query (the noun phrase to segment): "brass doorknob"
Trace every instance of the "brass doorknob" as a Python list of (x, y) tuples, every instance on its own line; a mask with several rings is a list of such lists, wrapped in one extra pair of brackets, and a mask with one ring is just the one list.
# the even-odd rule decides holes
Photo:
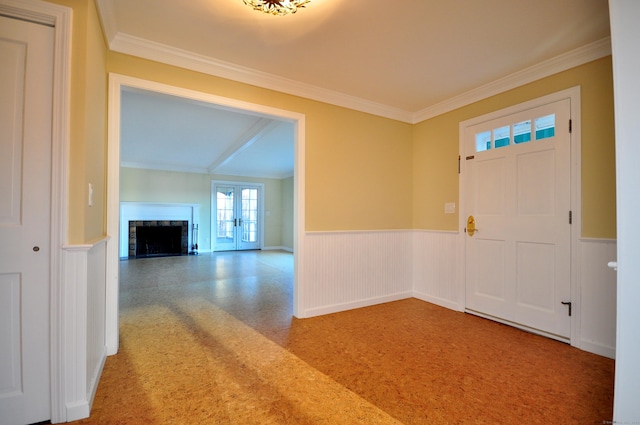
[(472, 237), (478, 230), (475, 225), (475, 219), (473, 216), (469, 216), (467, 221), (467, 225), (466, 230), (470, 237)]

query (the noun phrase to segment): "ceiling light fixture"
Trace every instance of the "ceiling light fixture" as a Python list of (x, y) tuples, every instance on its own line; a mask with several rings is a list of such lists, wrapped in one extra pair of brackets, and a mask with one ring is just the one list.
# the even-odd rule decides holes
[(302, 8), (312, 0), (243, 0), (245, 4), (251, 7), (255, 10), (261, 11), (268, 14), (284, 16), (285, 15), (297, 12), (298, 8)]

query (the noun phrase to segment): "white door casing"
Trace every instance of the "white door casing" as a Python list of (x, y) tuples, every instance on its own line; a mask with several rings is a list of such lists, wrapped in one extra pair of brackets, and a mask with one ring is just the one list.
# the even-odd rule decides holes
[(51, 407), (49, 325), (50, 275), (51, 193), (53, 61), (54, 28), (47, 26), (4, 17), (0, 17), (0, 126), (0, 238), (0, 380), (0, 424), (33, 423), (51, 418)]
[[(570, 341), (572, 334), (569, 306), (561, 302), (572, 302), (572, 317), (579, 311), (572, 298), (572, 266), (571, 247), (574, 233), (568, 217), (576, 198), (572, 194), (572, 147), (569, 125), (572, 103), (569, 93), (561, 93), (471, 120), (461, 124), (461, 228), (465, 228), (467, 217), (473, 214), (478, 231), (473, 237), (464, 232), (464, 303), (466, 311), (524, 328), (561, 340)], [(537, 140), (533, 128), (530, 142), (514, 144), (513, 125), (544, 117), (552, 114), (555, 118), (555, 136)], [(504, 127), (512, 144), (507, 146), (476, 152), (476, 135)]]

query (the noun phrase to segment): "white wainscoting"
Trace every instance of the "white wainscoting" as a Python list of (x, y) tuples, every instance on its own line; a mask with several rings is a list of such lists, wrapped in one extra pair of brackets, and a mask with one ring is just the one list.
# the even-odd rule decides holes
[(63, 289), (62, 310), (63, 314), (62, 345), (65, 372), (64, 389), (67, 422), (88, 417), (107, 354), (105, 334), (106, 322), (105, 318), (106, 300), (105, 296), (106, 286), (106, 252), (108, 237), (91, 244), (63, 246)]
[(305, 268), (304, 272), (303, 317), (309, 317), (373, 305), (412, 297), (412, 231), (364, 231), (362, 232), (309, 232), (305, 234), (304, 249)]
[(607, 267), (608, 261), (617, 261), (617, 244), (616, 240), (596, 239), (580, 239), (579, 244), (579, 256), (580, 266), (579, 270), (580, 288), (580, 337), (579, 348), (594, 353), (611, 358), (615, 358), (616, 336), (617, 290), (617, 272)]
[[(464, 293), (459, 232), (429, 231), (407, 231), (335, 232), (310, 232), (305, 234), (303, 313), (303, 318), (353, 309), (406, 298), (413, 297), (457, 311), (464, 311)], [(607, 267), (607, 263), (616, 259), (616, 244), (615, 240), (593, 239), (580, 239), (578, 250), (578, 274), (580, 293), (576, 295), (576, 318), (572, 325), (578, 327), (578, 339), (572, 343), (583, 350), (611, 358), (615, 358), (616, 312), (616, 272)]]
[(457, 275), (460, 262), (458, 258), (459, 248), (459, 232), (449, 232), (425, 231), (415, 230), (413, 238), (413, 297), (451, 309), (460, 311), (464, 309), (458, 283), (459, 279)]

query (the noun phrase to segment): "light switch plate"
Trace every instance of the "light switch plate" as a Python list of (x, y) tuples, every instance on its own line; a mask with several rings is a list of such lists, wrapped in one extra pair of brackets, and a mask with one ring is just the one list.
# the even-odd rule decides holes
[(453, 214), (455, 213), (456, 205), (455, 203), (445, 203), (445, 205), (444, 212), (447, 214)]
[(88, 185), (88, 206), (93, 206), (93, 202), (94, 192), (93, 186), (90, 182)]

